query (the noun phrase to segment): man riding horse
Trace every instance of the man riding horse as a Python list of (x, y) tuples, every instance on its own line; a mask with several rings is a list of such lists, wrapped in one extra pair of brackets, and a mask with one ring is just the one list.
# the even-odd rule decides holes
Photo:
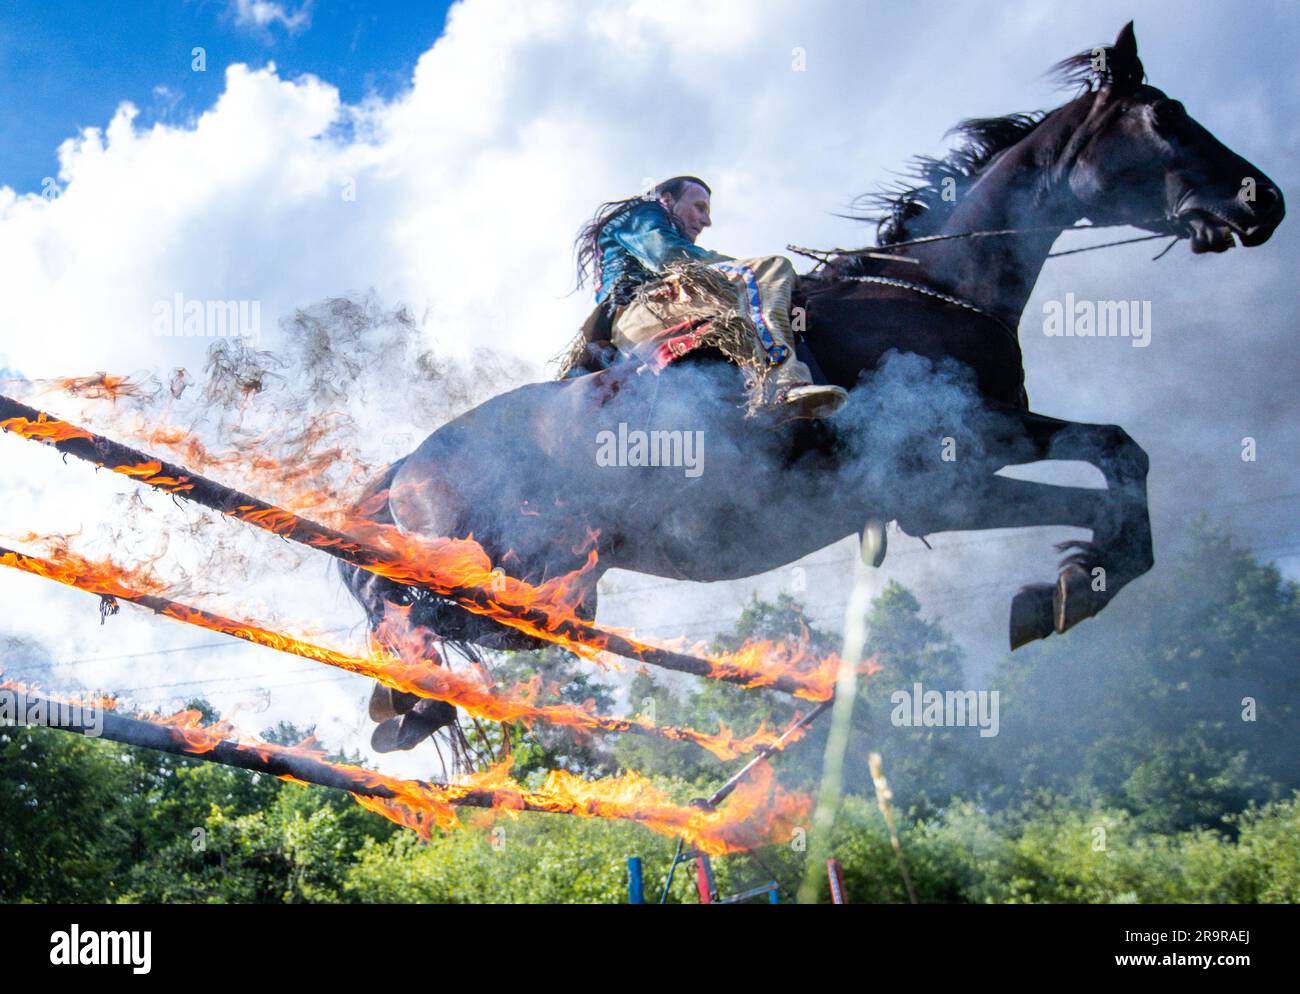
[(652, 194), (604, 204), (576, 238), (579, 287), (594, 269), (597, 307), (585, 325), (570, 371), (589, 372), (604, 366), (621, 351), (659, 368), (698, 348), (716, 348), (744, 370), (750, 383), (751, 408), (767, 410), (779, 419), (828, 417), (840, 408), (848, 396), (843, 387), (814, 383), (810, 369), (795, 356), (795, 336), (790, 323), (790, 302), (798, 278), (789, 260), (780, 256), (737, 259), (695, 245), (701, 231), (710, 225), (710, 187), (694, 176), (678, 176), (656, 185)]
[[(1059, 64), (1058, 76), (1075, 94), (1054, 110), (963, 122), (963, 144), (941, 159), (922, 159), (916, 185), (886, 196), (880, 245), (909, 245), (910, 261), (806, 283), (809, 320), (801, 345), (828, 382), (855, 391), (849, 406), (834, 420), (788, 422), (759, 433), (736, 402), (740, 377), (724, 362), (694, 362), (674, 376), (625, 375), (618, 367), (557, 382), (533, 383), (502, 393), (441, 427), (374, 481), (363, 516), (419, 536), (474, 537), (489, 558), (529, 584), (572, 583), (579, 618), (595, 618), (599, 577), (614, 569), (704, 584), (773, 571), (863, 530), (863, 522), (895, 520), (907, 535), (1056, 525), (1086, 530), (1092, 538), (1070, 540), (1054, 582), (1026, 584), (1012, 597), (1008, 633), (1011, 648), (1066, 632), (1097, 613), (1155, 563), (1147, 493), (1148, 455), (1121, 426), (1067, 421), (1027, 409), (1018, 327), (1057, 238), (1086, 218), (1092, 225), (1132, 224), (1159, 236), (1185, 237), (1196, 255), (1266, 244), (1286, 214), (1279, 186), (1189, 115), (1182, 104), (1146, 82), (1131, 22), (1110, 46), (1085, 50)], [(804, 374), (788, 353), (792, 338), (780, 312), (789, 299), (751, 263), (763, 323), (740, 335), (734, 292), (750, 283), (722, 266), (745, 266), (694, 247), (708, 220), (706, 185), (681, 176), (661, 185), (652, 197), (607, 204), (579, 236), (579, 267), (596, 269), (601, 303), (586, 327), (586, 344), (608, 341), (639, 351), (637, 373), (684, 353), (721, 353), (741, 365), (757, 351), (768, 360), (755, 377), (760, 385), (794, 386)], [(536, 638), (450, 600), (351, 565), (340, 572), (377, 631), (393, 606), (409, 609), (410, 623), (446, 645), (499, 649), (537, 648)], [(644, 464), (606, 465), (596, 458), (592, 440), (633, 420), (653, 430), (680, 428), (683, 415), (709, 432), (709, 469), (692, 478)], [(376, 749), (409, 748), (455, 719), (449, 703), (381, 690), (372, 702)], [(1104, 489), (1039, 483), (1002, 473), (1005, 468), (1049, 461), (1088, 462), (1102, 473)], [(734, 303), (701, 316), (691, 302), (703, 288), (720, 288)], [(638, 305), (659, 309), (660, 330), (643, 331)], [(940, 455), (951, 441), (962, 458)]]

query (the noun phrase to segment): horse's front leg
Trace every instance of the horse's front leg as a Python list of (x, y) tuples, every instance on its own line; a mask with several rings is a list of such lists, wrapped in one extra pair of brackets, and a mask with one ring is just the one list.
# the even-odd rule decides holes
[[(979, 477), (964, 476), (955, 486), (931, 488), (922, 495), (914, 495), (895, 516), (901, 529), (908, 534), (923, 535), (937, 532), (1051, 526), (1067, 526), (1097, 531), (1100, 523), (1110, 517), (1105, 490), (1038, 483), (994, 475), (998, 467), (992, 466)], [(1013, 599), (1010, 623), (1011, 648), (1050, 635), (1055, 629), (1058, 599), (1057, 584), (1035, 584), (1022, 588)]]
[[(1149, 462), (1146, 452), (1119, 426), (1074, 423), (1021, 411), (1020, 421), (1039, 460), (1072, 460), (1089, 462), (1102, 472), (1108, 488), (1099, 492), (1092, 541), (1071, 540), (1058, 547), (1069, 554), (1063, 559), (1056, 584), (1025, 587), (1013, 601), (1011, 641), (1013, 649), (1030, 640), (1065, 631), (1102, 610), (1121, 588), (1150, 569), (1154, 562), (1146, 484)], [(1043, 610), (1050, 595), (1051, 626), (1045, 626)]]

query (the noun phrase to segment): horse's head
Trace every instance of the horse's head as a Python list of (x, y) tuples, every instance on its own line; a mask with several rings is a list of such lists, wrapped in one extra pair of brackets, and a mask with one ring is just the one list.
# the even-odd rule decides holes
[(1220, 252), (1234, 246), (1234, 234), (1246, 247), (1265, 243), (1286, 214), (1282, 192), (1261, 170), (1228, 148), (1186, 112), (1182, 104), (1144, 81), (1145, 75), (1131, 22), (1122, 29), (1113, 46), (1095, 49), (1066, 60), (1058, 68), (1064, 77), (1095, 87), (1075, 101), (1084, 120), (1072, 133), (1058, 162), (1059, 175), (1093, 223), (1129, 222), (1148, 230), (1189, 236), (1193, 253)]

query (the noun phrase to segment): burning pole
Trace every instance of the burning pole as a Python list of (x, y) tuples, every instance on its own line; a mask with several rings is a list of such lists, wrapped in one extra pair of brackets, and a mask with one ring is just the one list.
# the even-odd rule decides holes
[(808, 728), (820, 715), (831, 707), (832, 700), (821, 701), (814, 709), (798, 719), (778, 738), (774, 742), (760, 750), (752, 759), (706, 799), (698, 799), (694, 803), (706, 809), (714, 809), (728, 797), (756, 766), (791, 743), (802, 738)]
[(387, 532), (374, 525), (380, 544), (364, 541), (117, 442), (0, 395), (0, 429), (54, 446), (58, 451), (131, 478), (167, 494), (186, 499), (289, 540), (312, 547), (364, 570), (450, 598), (470, 612), (484, 615), (537, 638), (563, 646), (609, 652), (645, 664), (748, 686), (765, 686), (813, 701), (830, 698), (837, 666), (820, 666), (816, 672), (768, 673), (761, 668), (702, 658), (654, 646), (601, 628), (566, 611), (558, 619), (536, 605), (502, 603), (502, 597), (489, 586), (455, 582), (426, 569), (420, 559), (435, 550), (427, 544), (413, 546), (409, 537), (397, 535), (413, 555), (397, 554), (381, 547)]
[[(277, 777), (349, 792), (357, 796), (396, 799), (400, 792), (378, 781), (365, 783), (365, 770), (325, 761), (306, 752), (267, 743), (255, 745), (226, 739), (209, 740), (195, 736), (192, 729), (181, 725), (151, 722), (104, 711), (93, 719), (85, 715), (90, 708), (69, 708), (65, 702), (22, 689), (23, 706), (16, 714), (16, 725), (32, 727), (43, 725), (90, 738), (100, 738), (128, 745), (207, 761)], [(493, 792), (489, 790), (467, 795), (456, 802), (464, 806), (491, 807)], [(24, 721), (24, 712), (31, 714), (58, 715), (58, 721)], [(421, 789), (437, 789), (443, 785), (408, 781)]]
[(445, 701), (486, 719), (499, 722), (544, 721), (583, 731), (639, 734), (698, 745), (725, 761), (762, 748), (762, 759), (800, 737), (788, 731), (779, 737), (763, 730), (739, 739), (726, 732), (713, 734), (675, 726), (657, 726), (645, 720), (599, 716), (575, 705), (539, 705), (497, 694), (426, 659), (413, 663), (387, 653), (369, 658), (359, 657), (179, 602), (161, 595), (131, 588), (123, 571), (108, 563), (87, 561), (67, 552), (56, 561), (0, 547), (0, 564), (98, 595), (110, 606), (120, 600), (138, 605), (164, 617), (322, 663), (375, 680), (394, 689), (426, 698)]
[(301, 784), (313, 784), (350, 793), (359, 804), (429, 838), (434, 827), (449, 828), (459, 823), (454, 810), (464, 807), (631, 820), (661, 834), (676, 836), (713, 855), (738, 852), (780, 839), (807, 814), (808, 798), (780, 791), (769, 774), (756, 780), (728, 811), (708, 812), (675, 804), (634, 772), (592, 783), (555, 770), (538, 790), (526, 788), (505, 776), (501, 768), (488, 771), (458, 785), (398, 779), (352, 765), (333, 762), (306, 748), (234, 740), (220, 728), (197, 726), (197, 712), (188, 712), (167, 720), (153, 721), (123, 716), (98, 706), (79, 706), (38, 694), (14, 684), (6, 684), (0, 716), (19, 725), (46, 725), (68, 732), (248, 770)]

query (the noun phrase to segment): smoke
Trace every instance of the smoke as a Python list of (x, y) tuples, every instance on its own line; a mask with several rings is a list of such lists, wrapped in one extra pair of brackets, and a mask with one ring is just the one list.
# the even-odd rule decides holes
[[(261, 350), (238, 338), (214, 343), (201, 369), (107, 373), (59, 380), (9, 380), (3, 389), (42, 409), (256, 496), (314, 516), (347, 509), (388, 463), (407, 454), (431, 431), (487, 398), (540, 375), (531, 365), (483, 348), (456, 359), (436, 353), (419, 322), (403, 307), (387, 307), (373, 294), (329, 298), (298, 310), (281, 324), (281, 350)], [(128, 566), (149, 565), (161, 576), (167, 597), (338, 644), (359, 633), (362, 613), (341, 591), (330, 559), (205, 510), (72, 461), (62, 466), (28, 443), (21, 443), (8, 486), (32, 490), (34, 514), (15, 504), (12, 518), (47, 536), (65, 537), (80, 554)], [(283, 684), (284, 661), (263, 650), (241, 650), (237, 644), (220, 655), (227, 660), (214, 676), (205, 655), (95, 666), (95, 684), (142, 690), (135, 699), (166, 711), (210, 683), (218, 706), (260, 713), (268, 709), (264, 691)], [(100, 627), (95, 598), (45, 585), (35, 595), (51, 611), (64, 598), (73, 610), (62, 630), (80, 640), (122, 639), (124, 652), (101, 647), (84, 654), (148, 656), (148, 642), (212, 644), (212, 638), (149, 618), (130, 606)], [(49, 669), (48, 641), (14, 633), (5, 647), (6, 665), (41, 666), (42, 683), (53, 688), (81, 689), (78, 665)], [(360, 729), (362, 681), (344, 702), (334, 693), (313, 717), (351, 739)], [(93, 474), (95, 481), (62, 528), (45, 526), (59, 499)], [(288, 708), (288, 718), (300, 722), (309, 716)], [(253, 682), (241, 688), (240, 670)]]

